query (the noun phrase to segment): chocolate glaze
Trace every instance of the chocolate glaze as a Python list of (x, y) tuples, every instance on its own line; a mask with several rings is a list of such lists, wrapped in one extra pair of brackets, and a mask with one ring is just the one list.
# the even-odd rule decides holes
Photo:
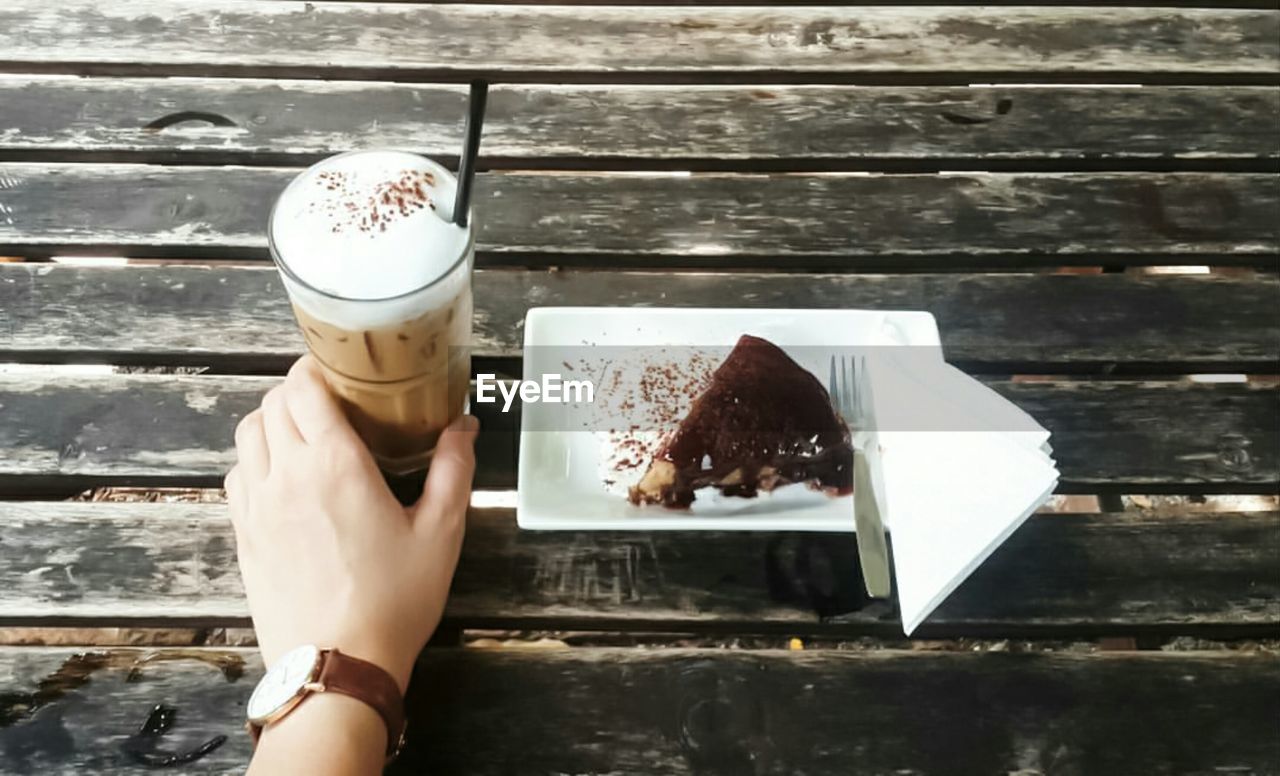
[(694, 489), (710, 485), (729, 495), (749, 497), (785, 484), (802, 482), (840, 496), (852, 492), (852, 452), (848, 429), (832, 407), (829, 394), (822, 384), (778, 347), (761, 338), (743, 334), (724, 362), (712, 374), (710, 386), (694, 401), (688, 416), (655, 455), (655, 461), (667, 461), (675, 468), (674, 482), (663, 486), (660, 494), (642, 492), (641, 488), (631, 489), (632, 502), (658, 502), (670, 507), (687, 507), (694, 499)]

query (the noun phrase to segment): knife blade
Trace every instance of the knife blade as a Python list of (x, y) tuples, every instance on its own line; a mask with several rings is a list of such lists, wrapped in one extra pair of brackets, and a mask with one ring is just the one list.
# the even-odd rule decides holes
[(887, 544), (883, 523), (875, 497), (870, 470), (865, 453), (861, 450), (854, 450), (854, 503), (856, 534), (860, 562), (866, 589), (869, 596), (877, 598), (887, 598), (892, 593)]

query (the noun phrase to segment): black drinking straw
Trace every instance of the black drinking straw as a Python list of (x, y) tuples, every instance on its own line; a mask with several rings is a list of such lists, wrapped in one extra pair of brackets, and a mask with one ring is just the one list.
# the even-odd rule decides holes
[(473, 80), (470, 85), (469, 109), (464, 130), (464, 145), (460, 159), (455, 200), (453, 211), (453, 222), (461, 227), (466, 227), (476, 169), (487, 98), (488, 82), (481, 80)]

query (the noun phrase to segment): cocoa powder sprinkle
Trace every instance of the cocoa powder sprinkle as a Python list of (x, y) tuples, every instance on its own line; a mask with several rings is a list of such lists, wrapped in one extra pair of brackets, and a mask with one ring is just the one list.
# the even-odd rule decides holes
[(317, 175), (316, 182), (322, 189), (337, 194), (309, 204), (310, 212), (320, 212), (333, 221), (333, 233), (357, 231), (370, 236), (386, 231), (390, 224), (426, 207), (436, 208), (431, 196), (435, 181), (434, 173), (418, 170), (403, 170), (394, 176), (371, 187), (360, 184), (347, 173), (328, 170)]
[[(623, 382), (620, 370), (616, 370), (602, 381), (602, 392), (613, 397), (614, 406), (624, 414), (625, 422), (622, 428), (608, 428), (609, 441), (613, 450), (606, 467), (616, 474), (646, 468), (669, 434), (687, 411), (692, 399), (704, 391), (719, 360), (697, 351), (691, 352), (678, 348), (671, 352), (661, 349), (647, 354), (648, 365), (637, 379)], [(596, 372), (583, 360), (580, 368), (589, 373)]]

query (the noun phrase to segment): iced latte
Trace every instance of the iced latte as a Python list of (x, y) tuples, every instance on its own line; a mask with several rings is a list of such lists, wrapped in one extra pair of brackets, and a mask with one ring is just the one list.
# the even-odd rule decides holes
[(425, 158), (402, 152), (377, 151), (342, 154), (325, 160), (303, 172), (284, 191), (270, 215), (269, 242), (306, 342), (356, 429), (386, 472), (400, 475), (425, 468), (441, 431), (464, 410), (469, 387), (472, 313), (471, 275), (474, 253), (473, 226), (459, 227), (451, 221), (456, 180), (447, 170)]

